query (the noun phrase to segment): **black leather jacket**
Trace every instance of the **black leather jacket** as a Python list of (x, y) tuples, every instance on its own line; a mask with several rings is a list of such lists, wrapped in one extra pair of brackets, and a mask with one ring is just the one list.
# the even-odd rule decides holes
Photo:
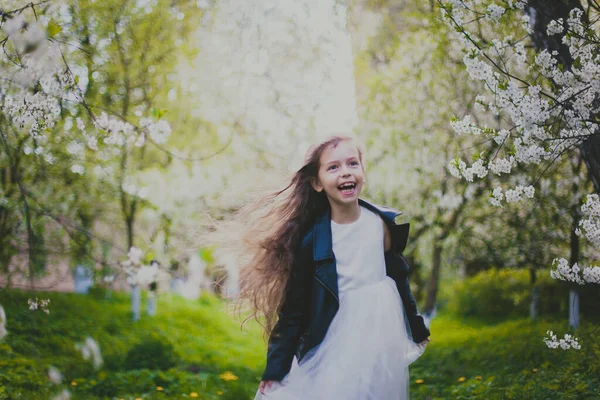
[[(282, 380), (290, 370), (294, 355), (300, 361), (309, 350), (321, 343), (339, 307), (336, 263), (332, 248), (332, 238), (330, 222), (330, 209), (317, 218), (314, 225), (304, 236), (298, 248), (286, 289), (286, 296), (277, 322), (269, 339), (266, 368), (261, 380)], [(408, 280), (408, 265), (400, 253), (405, 249), (408, 236), (409, 223), (397, 225), (393, 219), (402, 213), (389, 208), (373, 205), (359, 198), (359, 204), (379, 214), (390, 229), (392, 242), (391, 248), (385, 252), (386, 272), (396, 283), (400, 295), (403, 302), (413, 341), (419, 344), (431, 334), (418, 311)]]

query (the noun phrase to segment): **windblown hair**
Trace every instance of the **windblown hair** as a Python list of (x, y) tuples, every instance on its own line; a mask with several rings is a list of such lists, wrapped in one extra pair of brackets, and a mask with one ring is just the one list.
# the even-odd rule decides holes
[[(293, 176), (285, 188), (268, 194), (238, 210), (228, 224), (220, 224), (222, 233), (228, 237), (224, 242), (229, 251), (236, 253), (240, 275), (239, 283), (240, 291), (237, 305), (239, 309), (242, 303), (248, 302), (251, 308), (251, 313), (246, 319), (255, 318), (264, 329), (265, 339), (269, 337), (277, 321), (277, 317), (285, 300), (285, 290), (291, 271), (291, 266), (303, 236), (310, 228), (318, 217), (330, 207), (325, 193), (315, 191), (310, 181), (317, 178), (322, 154), (327, 148), (335, 148), (341, 141), (354, 141), (354, 137), (343, 135), (334, 135), (317, 145), (313, 145), (307, 152), (303, 165)], [(237, 229), (241, 239), (236, 241), (230, 234)], [(362, 164), (362, 151), (357, 143), (360, 160)]]

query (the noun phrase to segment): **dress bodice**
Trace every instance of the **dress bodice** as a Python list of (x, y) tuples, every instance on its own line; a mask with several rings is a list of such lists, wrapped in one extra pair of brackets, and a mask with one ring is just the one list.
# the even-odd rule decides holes
[(357, 220), (348, 224), (339, 224), (331, 220), (332, 241), (338, 277), (338, 288), (339, 292), (378, 282), (386, 278), (384, 251), (384, 233), (383, 222), (379, 216), (365, 207), (360, 206), (361, 214)]

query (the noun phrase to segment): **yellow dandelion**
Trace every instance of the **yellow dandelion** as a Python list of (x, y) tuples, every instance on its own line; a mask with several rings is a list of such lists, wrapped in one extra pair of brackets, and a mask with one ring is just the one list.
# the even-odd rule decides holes
[(72, 386), (77, 386), (77, 382), (73, 381), (71, 383)]
[(532, 371), (533, 372), (538, 372), (538, 369), (537, 368), (533, 368)]
[(414, 383), (420, 384), (424, 383), (424, 380), (422, 379), (418, 379), (414, 381), (416, 382)]
[(156, 389), (158, 391), (162, 391), (165, 389), (163, 387), (159, 386), (157, 386)]
[(478, 380), (482, 380), (483, 379), (482, 376), (476, 376), (477, 381)]
[(141, 398), (137, 398), (134, 400), (144, 400)]
[(199, 397), (198, 396), (198, 393), (195, 392), (191, 392), (190, 395), (190, 397), (195, 398)]
[(465, 377), (461, 377), (459, 378), (458, 379), (459, 382), (463, 382), (467, 379)]
[(223, 391), (217, 391), (217, 395), (222, 395), (223, 393)]
[(219, 375), (220, 378), (226, 381), (237, 380), (238, 378), (238, 377), (229, 371), (227, 371), (222, 374)]

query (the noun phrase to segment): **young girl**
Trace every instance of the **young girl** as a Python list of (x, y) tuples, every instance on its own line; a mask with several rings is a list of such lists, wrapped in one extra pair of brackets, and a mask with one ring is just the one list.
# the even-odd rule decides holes
[(265, 207), (269, 210), (257, 220), (251, 221), (244, 238), (248, 259), (240, 268), (240, 296), (253, 304), (253, 316), (264, 316), (265, 333), (269, 340), (266, 367), (255, 399), (276, 400), (376, 400), (409, 399), (408, 366), (424, 352), (430, 333), (417, 309), (407, 278), (408, 266), (401, 255), (407, 240), (408, 224), (396, 225), (393, 219), (401, 213), (384, 207), (379, 207), (359, 198), (365, 180), (362, 153), (351, 137), (334, 136), (309, 150), (303, 167), (297, 171), (286, 188), (262, 199), (273, 201)]

